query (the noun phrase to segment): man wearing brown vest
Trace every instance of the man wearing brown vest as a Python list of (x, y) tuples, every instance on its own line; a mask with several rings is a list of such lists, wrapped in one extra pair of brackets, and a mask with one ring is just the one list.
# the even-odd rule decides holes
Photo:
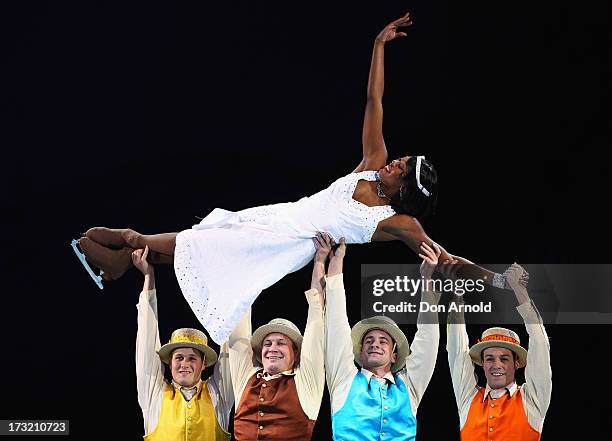
[[(161, 347), (159, 337), (154, 269), (147, 261), (148, 248), (144, 250), (135, 250), (132, 254), (133, 263), (145, 276), (144, 282), (138, 305), (138, 326), (136, 348), (136, 366), (138, 401), (143, 413), (145, 434), (144, 439), (148, 441), (229, 441), (231, 436), (227, 431), (231, 409), (234, 401), (228, 358), (227, 344), (222, 346), (220, 357), (207, 343), (207, 336), (200, 330), (189, 328), (182, 328), (174, 331), (169, 342)], [(215, 364), (214, 373), (206, 380), (202, 381), (202, 373), (205, 368)], [(172, 383), (164, 380), (164, 362), (171, 370)]]
[[(305, 292), (308, 305), (308, 317), (303, 338), (297, 327), (288, 320), (277, 318), (260, 327), (251, 336), (251, 319), (249, 311), (229, 338), (230, 365), (234, 388), (234, 394), (237, 398), (234, 422), (234, 435), (237, 441), (265, 440), (284, 441), (310, 441), (320, 407), (325, 382), (324, 363), (324, 330), (322, 301), (326, 259), (331, 253), (331, 240), (328, 235), (318, 234), (315, 240), (316, 251), (312, 276), (311, 289)], [(296, 301), (291, 299), (291, 305)]]
[[(513, 290), (519, 304), (517, 309), (524, 321), (529, 337), (529, 352), (521, 346), (519, 336), (509, 329), (497, 327), (485, 330), (479, 341), (470, 348), (462, 311), (449, 313), (449, 323), (447, 329), (447, 351), (455, 397), (459, 412), (461, 440), (540, 440), (545, 415), (550, 403), (552, 384), (549, 341), (540, 315), (529, 297), (527, 290), (521, 282), (525, 271), (520, 265), (512, 264), (504, 274), (507, 283)], [(487, 383), (485, 387), (478, 387), (473, 364), (482, 365)], [(526, 383), (519, 387), (515, 380), (515, 370), (524, 367)], [(455, 305), (463, 304), (462, 297), (455, 296)]]

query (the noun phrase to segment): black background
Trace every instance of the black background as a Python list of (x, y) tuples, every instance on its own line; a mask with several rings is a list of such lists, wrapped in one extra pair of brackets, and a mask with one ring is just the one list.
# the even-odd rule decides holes
[[(424, 154), (435, 164), (441, 180), (438, 214), (424, 225), (430, 236), (454, 253), (478, 262), (569, 263), (609, 263), (608, 197), (611, 70), (609, 4), (603, 0), (584, 2), (277, 2), (172, 3), (16, 2), (2, 7), (3, 128), (1, 199), (2, 218), (1, 367), (0, 418), (70, 418), (72, 439), (139, 439), (144, 428), (136, 396), (134, 361), (137, 298), (142, 280), (134, 270), (100, 292), (84, 272), (69, 248), (69, 240), (93, 225), (129, 226), (145, 233), (185, 230), (216, 206), (232, 210), (294, 200), (318, 191), (354, 168), (361, 159), (361, 127), (372, 41), (385, 24), (410, 9), (414, 23), (406, 38), (391, 42), (386, 50), (385, 135), (391, 158), (406, 154)], [(554, 392), (542, 438), (609, 438), (609, 326), (550, 325)], [(418, 412), (419, 440), (458, 439), (458, 421), (447, 364), (443, 329), (437, 367)], [(301, 293), (309, 286), (309, 266), (265, 291), (253, 306), (255, 327), (279, 315), (294, 321), (303, 329), (307, 305)], [(385, 243), (349, 247), (345, 270), (351, 324), (358, 320), (360, 263), (419, 262), (404, 245)], [(161, 337), (166, 340), (173, 328), (199, 325), (181, 295), (170, 266), (157, 270)], [(326, 394), (315, 431), (315, 440), (331, 439), (328, 398)], [(585, 300), (603, 293), (577, 292)], [(484, 327), (469, 327), (472, 340)]]

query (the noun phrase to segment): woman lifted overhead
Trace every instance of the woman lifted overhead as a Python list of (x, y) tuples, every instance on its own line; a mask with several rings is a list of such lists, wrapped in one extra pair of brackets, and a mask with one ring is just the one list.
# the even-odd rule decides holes
[[(327, 188), (313, 195), (293, 202), (268, 205), (232, 212), (217, 208), (191, 229), (180, 232), (145, 235), (129, 229), (90, 228), (77, 243), (88, 261), (102, 270), (104, 280), (117, 279), (131, 266), (131, 250), (147, 247), (154, 253), (153, 261), (173, 263), (180, 287), (192, 310), (214, 340), (219, 343), (224, 341), (262, 290), (270, 286), (288, 274), (305, 266), (313, 257), (315, 250), (312, 240), (318, 232), (325, 231), (337, 242), (343, 237), (347, 244), (399, 240), (419, 255), (420, 243), (433, 244), (417, 219), (433, 214), (436, 206), (438, 181), (434, 166), (422, 156), (405, 156), (389, 162), (383, 132), (384, 49), (386, 44), (407, 34), (398, 30), (412, 25), (409, 13), (384, 27), (375, 39), (367, 89), (367, 99), (362, 136), (363, 158), (353, 172), (336, 180)], [(498, 286), (504, 286), (501, 276), (477, 267), (475, 277), (481, 277)], [(452, 256), (442, 249), (439, 262), (470, 262)]]

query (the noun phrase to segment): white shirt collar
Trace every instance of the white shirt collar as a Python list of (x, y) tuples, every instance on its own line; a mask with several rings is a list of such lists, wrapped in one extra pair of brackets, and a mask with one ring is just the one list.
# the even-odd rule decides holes
[(516, 382), (512, 382), (512, 383), (503, 388), (497, 389), (493, 389), (487, 384), (485, 389), (485, 393), (483, 398), (483, 402), (486, 401), (488, 395), (490, 394), (492, 399), (497, 399), (505, 395), (507, 391), (511, 398), (518, 389)]
[(279, 378), (283, 376), (292, 376), (296, 375), (294, 369), (292, 369), (278, 373), (273, 375), (263, 371), (263, 367), (258, 371), (257, 375), (259, 379), (260, 378), (263, 377), (266, 381)]
[(395, 384), (395, 378), (393, 374), (390, 371), (386, 373), (383, 377), (379, 377), (377, 376), (372, 372), (362, 367), (361, 371), (368, 381), (368, 384), (374, 376), (377, 379), (381, 378), (389, 381), (394, 384)]
[(181, 386), (172, 379), (172, 385), (181, 392), (186, 401), (189, 401), (196, 395), (200, 392), (203, 383), (200, 379), (194, 386), (190, 387)]

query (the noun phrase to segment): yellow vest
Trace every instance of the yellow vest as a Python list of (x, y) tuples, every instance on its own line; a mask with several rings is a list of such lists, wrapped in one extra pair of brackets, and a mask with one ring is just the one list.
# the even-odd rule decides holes
[(217, 420), (214, 407), (207, 388), (207, 381), (202, 384), (201, 391), (188, 402), (184, 399), (183, 395), (170, 384), (165, 384), (164, 388), (162, 405), (159, 419), (156, 428), (149, 434), (143, 437), (145, 441), (230, 441), (231, 435), (221, 428)]

